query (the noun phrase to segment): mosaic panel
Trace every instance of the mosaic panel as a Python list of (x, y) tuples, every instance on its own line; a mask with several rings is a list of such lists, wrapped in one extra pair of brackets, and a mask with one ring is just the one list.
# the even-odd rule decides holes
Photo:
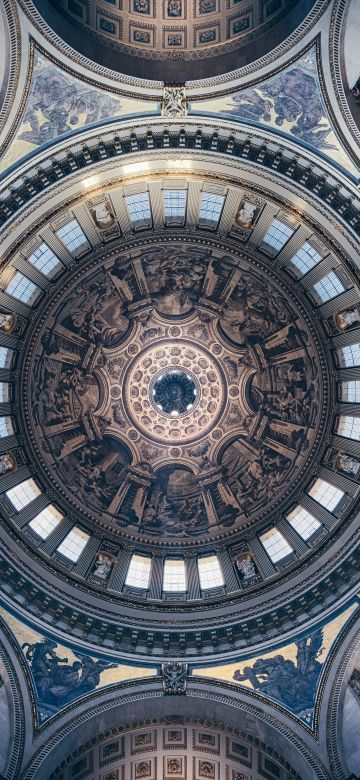
[(207, 730), (194, 730), (193, 735), (193, 746), (194, 750), (205, 750), (210, 753), (219, 754), (220, 752), (220, 741), (218, 733)]
[(164, 728), (163, 735), (163, 749), (187, 749), (187, 730), (177, 726), (172, 727)]
[[(155, 675), (157, 670), (121, 664), (111, 660), (86, 655), (81, 651), (59, 643), (35, 631), (1, 608), (0, 614), (13, 634), (18, 645), (20, 656), (30, 675), (37, 704), (39, 721), (43, 722), (68, 704), (98, 689), (130, 679), (140, 679)], [(118, 739), (103, 745), (101, 758), (103, 762), (109, 757), (121, 757), (123, 749), (122, 741)]]
[(153, 15), (153, 0), (132, 0), (132, 9), (131, 7), (132, 12), (141, 14), (146, 15)]
[(185, 756), (177, 756), (174, 755), (170, 756), (163, 756), (163, 776), (164, 780), (186, 780), (187, 775), (186, 770), (187, 761)]
[(160, 105), (152, 102), (120, 96), (96, 88), (76, 78), (36, 51), (34, 58), (34, 68), (29, 93), (20, 124), (10, 145), (0, 162), (0, 173), (26, 155), (42, 147), (43, 144), (48, 143), (85, 126), (111, 118), (147, 112), (160, 113)]
[(216, 25), (206, 26), (202, 25), (194, 28), (194, 41), (196, 46), (201, 46), (206, 44), (215, 43), (219, 42), (220, 36), (220, 27), (217, 23)]
[[(301, 637), (294, 642), (259, 656), (242, 659), (241, 663), (233, 663), (220, 666), (194, 670), (192, 674), (223, 680), (244, 686), (280, 703), (308, 725), (313, 726), (314, 709), (322, 671), (334, 643), (356, 608), (354, 603), (337, 617), (311, 633)], [(228, 757), (246, 765), (250, 764), (247, 746), (238, 741), (230, 740), (228, 746)]]
[(202, 15), (212, 13), (216, 13), (218, 10), (218, 0), (198, 0), (198, 11), (199, 15)]
[[(296, 61), (279, 73), (251, 87), (236, 91), (229, 95), (218, 98), (190, 103), (190, 113), (202, 112), (222, 115), (229, 118), (258, 123), (281, 132), (295, 140), (303, 142), (324, 153), (351, 173), (356, 175), (358, 170), (349, 158), (335, 134), (322, 93), (317, 67), (316, 47), (312, 47)], [(233, 19), (231, 25), (238, 21)]]
[(163, 0), (164, 4), (164, 17), (171, 19), (180, 19), (185, 17), (186, 13), (186, 4), (185, 0)]
[(173, 29), (165, 29), (163, 34), (164, 48), (186, 48), (186, 42), (187, 32), (185, 28), (175, 28)]
[(131, 753), (134, 754), (143, 752), (147, 752), (152, 750), (156, 750), (157, 746), (157, 732), (154, 730), (147, 731), (139, 732), (131, 735)]
[(155, 42), (156, 31), (155, 27), (135, 25), (131, 24), (130, 27), (130, 40), (134, 43), (144, 45), (149, 47), (153, 46)]

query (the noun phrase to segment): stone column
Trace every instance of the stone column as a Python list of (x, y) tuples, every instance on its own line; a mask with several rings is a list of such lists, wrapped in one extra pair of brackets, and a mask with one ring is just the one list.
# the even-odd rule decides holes
[(149, 598), (154, 599), (161, 600), (162, 595), (163, 573), (163, 558), (156, 556), (153, 558), (152, 565), (149, 592)]
[(228, 550), (226, 549), (219, 549), (218, 555), (220, 562), (224, 578), (224, 581), (227, 592), (234, 592), (239, 590), (239, 586), (234, 567), (234, 565), (230, 557)]
[(249, 542), (249, 551), (254, 560), (257, 568), (262, 575), (264, 579), (270, 577), (276, 573), (276, 570), (271, 561), (265, 550), (258, 537), (253, 537)]
[(187, 575), (188, 589), (188, 599), (201, 599), (200, 585), (197, 562), (197, 558), (196, 554), (195, 554), (186, 558)]
[(65, 517), (54, 530), (44, 542), (41, 546), (41, 550), (50, 556), (51, 556), (58, 547), (74, 525), (74, 521), (70, 517)]
[(118, 559), (114, 566), (110, 577), (109, 584), (109, 588), (115, 591), (121, 592), (123, 588), (133, 552), (131, 549), (127, 549), (123, 548), (118, 555)]

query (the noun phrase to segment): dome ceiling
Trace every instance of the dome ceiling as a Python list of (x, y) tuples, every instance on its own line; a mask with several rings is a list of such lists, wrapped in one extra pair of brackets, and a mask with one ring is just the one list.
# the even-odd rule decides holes
[(164, 66), (166, 62), (166, 79), (167, 83), (191, 80), (194, 76), (194, 59), (196, 63), (196, 77), (209, 77), (230, 71), (257, 59), (284, 41), (305, 18), (314, 4), (314, 0), (269, 0), (265, 1), (253, 0), (244, 7), (235, 0), (148, 0), (105, 0), (101, 2), (77, 0), (60, 0), (46, 3), (35, 0), (35, 4), (44, 18), (60, 37), (82, 54), (114, 70), (131, 75), (149, 78), (164, 78)]
[(102, 264), (90, 262), (79, 278), (78, 272), (57, 291), (55, 299), (38, 320), (25, 359), (24, 390), (24, 435), (31, 432), (31, 447), (39, 461), (40, 470), (72, 507), (96, 522), (109, 523), (118, 531), (145, 540), (192, 542), (234, 532), (269, 514), (296, 491), (305, 466), (308, 473), (318, 448), (324, 426), (321, 411), (329, 390), (321, 367), (323, 350), (305, 309), (274, 275), (223, 248), (189, 238), (185, 241), (159, 241), (126, 250)]

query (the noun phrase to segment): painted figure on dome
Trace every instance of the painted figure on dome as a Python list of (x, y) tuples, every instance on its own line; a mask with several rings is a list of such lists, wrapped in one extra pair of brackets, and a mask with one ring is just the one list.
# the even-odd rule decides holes
[(239, 682), (249, 680), (254, 689), (277, 700), (295, 712), (300, 713), (310, 709), (314, 706), (317, 683), (323, 665), (317, 660), (323, 651), (323, 630), (318, 630), (309, 637), (296, 641), (297, 653), (295, 663), (281, 655), (257, 659), (252, 666), (247, 666), (242, 670), (236, 670), (232, 678)]
[(49, 639), (44, 639), (31, 645), (27, 642), (22, 645), (26, 660), (30, 666), (39, 700), (45, 704), (52, 705), (59, 707), (86, 693), (93, 691), (99, 686), (101, 675), (106, 669), (116, 668), (118, 665), (101, 660), (95, 660), (89, 656), (78, 655), (78, 660), (69, 665), (67, 657), (61, 658), (56, 653), (57, 643)]

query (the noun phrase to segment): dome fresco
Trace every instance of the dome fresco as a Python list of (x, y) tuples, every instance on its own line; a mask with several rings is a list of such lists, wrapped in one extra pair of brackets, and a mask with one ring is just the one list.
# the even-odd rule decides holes
[[(317, 452), (324, 424), (321, 413), (328, 390), (321, 366), (323, 351), (307, 313), (301, 314), (285, 288), (242, 256), (230, 255), (226, 249), (203, 247), (196, 239), (167, 246), (165, 241), (132, 250), (130, 263), (127, 250), (101, 265), (93, 263), (57, 294), (55, 306), (48, 306), (32, 333), (31, 350), (25, 357), (26, 371), (22, 380), (25, 393), (24, 434), (29, 433), (44, 477), (46, 473), (74, 508), (111, 523), (118, 532), (160, 540), (202, 540), (246, 527), (259, 517), (264, 517), (296, 488), (304, 468), (308, 470)], [(189, 385), (189, 403), (175, 410), (162, 397), (161, 382), (175, 377), (174, 388), (182, 393), (181, 381)]]
[(360, 721), (359, 580), (360, 412), (359, 141), (355, 31), (360, 25), (360, 5), (342, 0), (193, 0), (2, 0), (0, 10), (0, 248), (0, 778), (11, 780), (356, 780), (360, 775), (358, 736)]

